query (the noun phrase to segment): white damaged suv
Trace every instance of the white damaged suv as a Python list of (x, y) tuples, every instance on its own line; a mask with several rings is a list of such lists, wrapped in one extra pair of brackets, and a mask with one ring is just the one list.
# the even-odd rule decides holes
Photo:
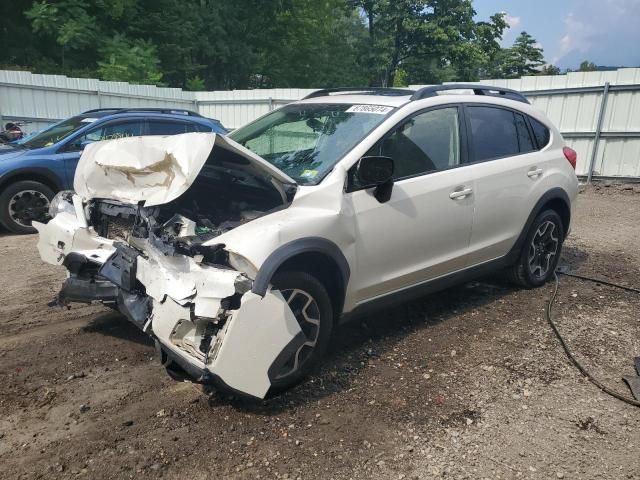
[(118, 309), (154, 339), (164, 366), (175, 379), (186, 379), (258, 398), (290, 386), (305, 376), (325, 352), (337, 321), (500, 269), (525, 288), (542, 285), (553, 275), (569, 225), (578, 184), (575, 172), (576, 152), (565, 146), (559, 131), (518, 92), (494, 87), (456, 84), (418, 89), (336, 89), (319, 91), (264, 116), (225, 137), (203, 132), (163, 137), (134, 137), (95, 143), (86, 148), (78, 165), (73, 192), (60, 192), (51, 204), (49, 223), (34, 223), (40, 234), (38, 248), (45, 262), (64, 265), (70, 273), (54, 303), (97, 302)]

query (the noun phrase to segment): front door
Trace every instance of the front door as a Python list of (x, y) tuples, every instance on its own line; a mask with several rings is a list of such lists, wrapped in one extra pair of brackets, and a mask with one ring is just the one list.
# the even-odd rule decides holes
[(430, 280), (465, 267), (473, 220), (474, 202), (472, 175), (461, 154), (460, 113), (457, 106), (432, 109), (415, 114), (383, 138), (368, 154), (389, 156), (394, 159), (394, 184), (390, 200), (381, 204), (373, 195), (373, 189), (359, 189), (352, 172), (349, 176), (349, 193), (356, 229), (356, 271), (352, 272), (355, 300), (359, 303)]
[(97, 141), (144, 135), (144, 119), (137, 119), (117, 120), (102, 124), (71, 140), (64, 146), (59, 154), (64, 163), (68, 182), (71, 186), (75, 175), (75, 171), (83, 149), (87, 144)]

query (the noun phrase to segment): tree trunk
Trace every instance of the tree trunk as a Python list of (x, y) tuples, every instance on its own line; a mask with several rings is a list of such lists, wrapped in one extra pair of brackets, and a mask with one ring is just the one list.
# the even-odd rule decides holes
[(391, 60), (388, 66), (383, 87), (392, 86), (400, 59), (403, 27), (404, 18), (399, 16), (396, 20), (396, 26), (394, 40), (394, 46)]
[(375, 76), (376, 77), (375, 44), (375, 35), (374, 12), (374, 1), (369, 1), (364, 3), (363, 9), (367, 17), (369, 38), (368, 59), (368, 68), (371, 73), (370, 82), (370, 86), (374, 86), (376, 82)]

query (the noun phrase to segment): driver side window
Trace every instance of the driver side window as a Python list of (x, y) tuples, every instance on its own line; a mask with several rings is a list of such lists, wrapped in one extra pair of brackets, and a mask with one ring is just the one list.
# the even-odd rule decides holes
[(137, 136), (141, 136), (143, 132), (144, 121), (134, 121), (136, 122), (113, 123), (101, 126), (91, 130), (74, 140), (72, 144), (69, 147), (68, 151), (77, 151), (81, 150), (83, 144), (104, 140), (105, 140)]
[(460, 137), (458, 111), (458, 107), (446, 107), (425, 112), (415, 115), (387, 135), (370, 150), (366, 155), (379, 155), (391, 157), (394, 161), (394, 180), (399, 180), (431, 172), (447, 169), (460, 164)]

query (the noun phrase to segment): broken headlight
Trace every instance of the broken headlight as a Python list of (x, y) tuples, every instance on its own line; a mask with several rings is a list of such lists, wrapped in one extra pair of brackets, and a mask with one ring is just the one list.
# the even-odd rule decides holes
[(73, 203), (73, 196), (74, 192), (70, 190), (64, 190), (56, 194), (50, 203), (48, 212), (50, 217), (53, 218), (58, 214), (64, 212), (75, 215), (75, 209)]

